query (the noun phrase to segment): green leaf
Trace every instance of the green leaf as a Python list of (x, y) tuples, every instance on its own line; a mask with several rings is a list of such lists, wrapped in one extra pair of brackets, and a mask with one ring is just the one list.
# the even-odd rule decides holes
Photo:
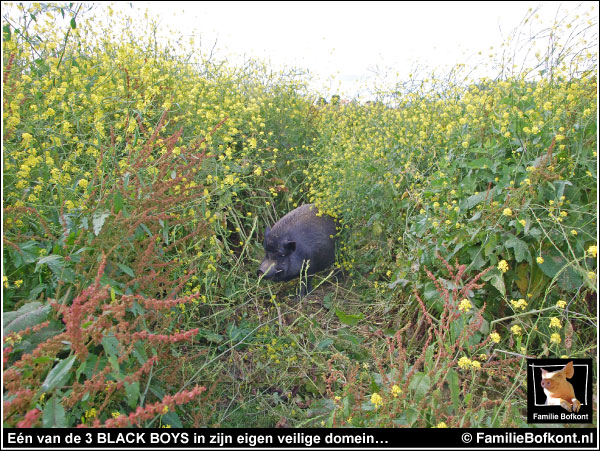
[(449, 369), (447, 373), (446, 377), (450, 390), (451, 398), (455, 411), (458, 411), (459, 405), (459, 396), (460, 392), (459, 381), (458, 375), (454, 369)]
[(110, 212), (96, 212), (93, 216), (93, 225), (94, 233), (97, 237), (98, 236), (103, 226), (106, 219), (110, 216)]
[(76, 357), (74, 355), (66, 359), (61, 360), (48, 374), (46, 378), (41, 387), (41, 392), (46, 393), (51, 391), (57, 387), (62, 387), (66, 383), (70, 376), (70, 370), (73, 365), (75, 361)]
[(70, 25), (72, 29), (75, 29), (76, 27), (76, 22), (74, 16), (72, 19), (71, 17)]
[(118, 190), (114, 195), (113, 199), (113, 203), (115, 214), (119, 213), (123, 207), (123, 198), (120, 192)]
[(468, 168), (475, 169), (490, 169), (493, 167), (493, 163), (490, 159), (486, 158), (481, 158), (470, 161), (469, 160), (466, 164)]
[(482, 280), (488, 281), (504, 296), (506, 293), (506, 289), (503, 277), (498, 269), (494, 269), (482, 277)]
[(140, 385), (138, 381), (133, 382), (135, 383), (131, 383), (125, 382), (124, 385), (128, 404), (130, 408), (134, 408), (137, 405), (140, 394)]
[(102, 345), (107, 356), (111, 356), (120, 357), (120, 344), (118, 340), (114, 336), (110, 335), (105, 335), (102, 340)]
[(414, 375), (409, 385), (410, 390), (414, 391), (415, 395), (415, 400), (420, 400), (426, 395), (429, 390), (431, 385), (431, 381), (429, 376), (421, 372), (414, 373)]
[(162, 415), (161, 420), (164, 426), (165, 425), (169, 425), (174, 428), (182, 428), (184, 427), (178, 415), (175, 411), (170, 411), (166, 414)]
[(487, 192), (482, 192), (471, 196), (465, 200), (461, 202), (460, 206), (461, 210), (468, 210), (474, 207), (486, 199), (492, 193), (488, 194)]
[(556, 276), (566, 263), (565, 259), (556, 251), (550, 251), (550, 252), (542, 254), (544, 261), (543, 263), (538, 265), (544, 274), (553, 279)]
[(51, 269), (53, 273), (57, 274), (61, 273), (64, 267), (63, 256), (53, 254), (39, 259), (33, 272), (37, 272), (42, 265), (47, 264), (50, 269)]
[(526, 243), (514, 236), (511, 236), (505, 243), (505, 247), (514, 249), (515, 258), (517, 262), (530, 261), (531, 257)]
[(551, 278), (557, 278), (557, 283), (560, 288), (567, 291), (573, 291), (578, 289), (583, 283), (582, 275), (577, 272), (573, 266), (570, 266), (566, 259), (556, 249), (552, 249), (551, 251), (541, 253), (544, 259), (544, 263), (538, 265), (544, 274)]
[(357, 315), (351, 314), (347, 314), (341, 310), (337, 309), (336, 309), (335, 313), (338, 318), (342, 323), (347, 325), (354, 326), (362, 319), (363, 319), (364, 315), (361, 313)]
[(529, 265), (525, 263), (522, 263), (517, 266), (515, 282), (522, 296), (525, 296), (528, 291), (529, 283)]
[(334, 340), (330, 338), (326, 339), (325, 339), (319, 342), (316, 347), (317, 350), (321, 351), (328, 348), (332, 343), (333, 345)]
[(46, 320), (51, 309), (49, 304), (44, 305), (38, 301), (25, 304), (15, 312), (5, 312), (3, 315), (3, 337), (10, 333), (18, 332), (30, 327), (40, 324)]
[(200, 328), (198, 332), (198, 337), (201, 337), (208, 341), (214, 343), (218, 343), (216, 344), (223, 342), (224, 338), (223, 336), (207, 329), (202, 329)]
[(47, 401), (45, 406), (43, 412), (42, 420), (44, 428), (60, 428), (67, 427), (65, 414), (65, 410), (57, 396), (53, 396)]
[(134, 271), (129, 267), (123, 264), (119, 263), (117, 263), (118, 266), (123, 272), (131, 277), (135, 277)]
[(3, 37), (4, 41), (8, 41), (7, 42), (11, 40), (11, 33), (10, 26), (8, 25), (4, 25), (3, 28)]

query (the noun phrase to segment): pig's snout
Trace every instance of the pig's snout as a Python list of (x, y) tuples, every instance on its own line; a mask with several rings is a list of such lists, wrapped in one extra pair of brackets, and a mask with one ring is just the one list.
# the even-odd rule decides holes
[(281, 269), (277, 269), (275, 262), (266, 260), (261, 263), (261, 264), (257, 272), (258, 277), (262, 276), (266, 279), (272, 279), (284, 271)]

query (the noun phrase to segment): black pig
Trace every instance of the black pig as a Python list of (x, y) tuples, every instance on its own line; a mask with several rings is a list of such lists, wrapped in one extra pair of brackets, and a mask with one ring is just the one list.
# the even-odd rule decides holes
[[(336, 223), (332, 217), (325, 215), (317, 216), (318, 210), (313, 204), (307, 204), (293, 210), (280, 219), (272, 228), (266, 228), (264, 240), (265, 258), (260, 265), (257, 275), (273, 281), (288, 281), (298, 277), (306, 271), (306, 275), (309, 276), (327, 268), (332, 265), (335, 259), (335, 245)], [(300, 296), (304, 297), (311, 289), (310, 278), (308, 276), (306, 286), (302, 283)]]

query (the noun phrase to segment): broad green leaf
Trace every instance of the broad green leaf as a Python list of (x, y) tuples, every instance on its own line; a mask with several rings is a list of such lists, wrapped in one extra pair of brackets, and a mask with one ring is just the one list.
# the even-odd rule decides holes
[(25, 304), (15, 312), (5, 312), (3, 315), (3, 337), (10, 333), (21, 331), (29, 327), (37, 325), (45, 321), (46, 320), (51, 309), (49, 304), (43, 304), (37, 301)]
[(431, 384), (430, 377), (422, 372), (418, 372), (414, 374), (412, 379), (409, 385), (409, 389), (414, 391), (415, 397), (416, 400), (420, 400), (426, 395), (430, 388)]
[(354, 314), (348, 314), (342, 311), (343, 310), (336, 309), (335, 313), (339, 320), (344, 324), (352, 326), (354, 326), (365, 316), (361, 313), (356, 315)]
[(118, 191), (114, 194), (113, 201), (113, 205), (115, 213), (116, 214), (120, 213), (119, 212), (123, 207), (123, 198), (120, 192)]
[(120, 344), (118, 340), (114, 336), (110, 335), (105, 335), (102, 340), (102, 345), (107, 356), (114, 356), (118, 357), (120, 354)]
[(130, 408), (134, 408), (137, 405), (140, 394), (140, 386), (139, 381), (136, 381), (132, 383), (125, 382), (124, 385), (128, 404)]
[(578, 289), (583, 282), (582, 276), (575, 270), (573, 266), (568, 265), (568, 263), (556, 249), (552, 249), (551, 251), (541, 253), (544, 260), (544, 262), (538, 265), (544, 274), (551, 278), (557, 277), (557, 284), (563, 289), (567, 291), (572, 291)]
[(515, 282), (522, 296), (525, 296), (528, 291), (529, 283), (529, 265), (526, 263), (522, 263), (517, 266)]
[(52, 396), (46, 403), (44, 407), (42, 418), (42, 423), (44, 428), (60, 428), (67, 427), (65, 414), (65, 410), (57, 396)]
[(63, 257), (59, 255), (53, 255), (46, 256), (38, 260), (34, 272), (37, 272), (41, 266), (45, 264), (56, 274), (60, 274), (60, 273), (64, 267)]
[(54, 388), (61, 387), (67, 382), (70, 376), (70, 370), (73, 365), (75, 361), (76, 357), (74, 355), (66, 359), (61, 360), (48, 374), (46, 378), (41, 387), (41, 392), (46, 393), (52, 391)]
[(479, 193), (471, 196), (466, 199), (467, 200), (462, 201), (460, 206), (461, 210), (468, 210), (474, 207), (486, 199), (489, 195), (491, 195), (486, 192), (481, 192)]
[(493, 163), (490, 159), (486, 158), (481, 158), (470, 161), (469, 160), (466, 164), (468, 168), (475, 169), (490, 169), (493, 167)]
[(104, 224), (106, 219), (110, 216), (110, 212), (96, 212), (93, 216), (93, 225), (94, 233), (97, 237), (98, 236)]
[(332, 344), (333, 344), (334, 340), (330, 338), (320, 341), (315, 348), (320, 351), (326, 349)]
[(175, 411), (171, 410), (166, 414), (162, 415), (161, 420), (162, 423), (166, 425), (170, 425), (171, 427), (180, 429), (184, 427), (178, 415)]
[(504, 296), (506, 293), (506, 289), (503, 277), (499, 270), (494, 269), (482, 277), (482, 280), (488, 281)]
[(210, 342), (215, 343), (219, 343), (223, 342), (224, 338), (223, 336), (207, 329), (199, 329), (197, 337), (201, 337)]
[(505, 247), (514, 249), (515, 258), (517, 262), (530, 261), (531, 257), (526, 243), (514, 236), (511, 236), (505, 243)]

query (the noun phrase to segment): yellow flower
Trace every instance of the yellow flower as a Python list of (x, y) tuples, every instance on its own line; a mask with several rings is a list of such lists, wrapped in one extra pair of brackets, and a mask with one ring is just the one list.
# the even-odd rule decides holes
[(510, 302), (514, 309), (517, 309), (526, 310), (527, 306), (528, 305), (526, 300), (522, 298), (517, 301), (511, 300)]
[(558, 328), (558, 329), (562, 328), (562, 325), (560, 319), (556, 317), (552, 317), (550, 320), (550, 327), (553, 328)]
[(81, 179), (80, 181), (79, 179), (78, 185), (84, 189), (86, 189), (88, 185), (89, 181), (85, 179)]
[(567, 304), (566, 301), (562, 300), (558, 300), (556, 304), (557, 307), (563, 309), (565, 308)]
[(462, 300), (459, 305), (459, 310), (463, 312), (465, 312), (472, 308), (472, 306), (471, 302), (467, 299), (466, 298)]
[(18, 288), (23, 284), (23, 280), (16, 280), (14, 283), (17, 288)]
[(591, 255), (594, 258), (598, 257), (597, 256), (597, 246), (593, 245), (594, 246), (589, 246), (588, 251), (587, 249), (587, 254)]
[(561, 343), (561, 338), (559, 334), (557, 333), (553, 333), (550, 338), (550, 342), (552, 343), (559, 344)]
[(472, 367), (476, 369), (481, 369), (481, 363), (479, 361), (473, 360), (471, 363)]
[(513, 325), (511, 328), (511, 332), (515, 335), (522, 335), (522, 328), (518, 325)]
[(377, 393), (373, 393), (371, 396), (371, 403), (375, 406), (375, 410), (376, 409), (383, 404), (383, 398)]
[(492, 332), (490, 335), (490, 339), (495, 343), (499, 343), (501, 340), (501, 336), (496, 332)]
[(466, 357), (461, 357), (458, 362), (459, 367), (462, 368), (467, 368), (471, 366), (472, 364), (472, 360)]
[(536, 259), (537, 263), (539, 264), (543, 264), (544, 262), (544, 261), (543, 257), (539, 256)]
[(573, 229), (570, 233), (572, 234), (570, 235), (577, 236), (578, 232), (577, 231)]
[(498, 268), (502, 273), (506, 273), (509, 269), (509, 265), (508, 264), (505, 260), (501, 260), (498, 264)]
[(511, 209), (509, 208), (505, 208), (503, 211), (503, 215), (506, 216), (512, 216), (513, 213)]
[(445, 422), (441, 422), (439, 423), (434, 427), (437, 428), (448, 428), (447, 424)]

